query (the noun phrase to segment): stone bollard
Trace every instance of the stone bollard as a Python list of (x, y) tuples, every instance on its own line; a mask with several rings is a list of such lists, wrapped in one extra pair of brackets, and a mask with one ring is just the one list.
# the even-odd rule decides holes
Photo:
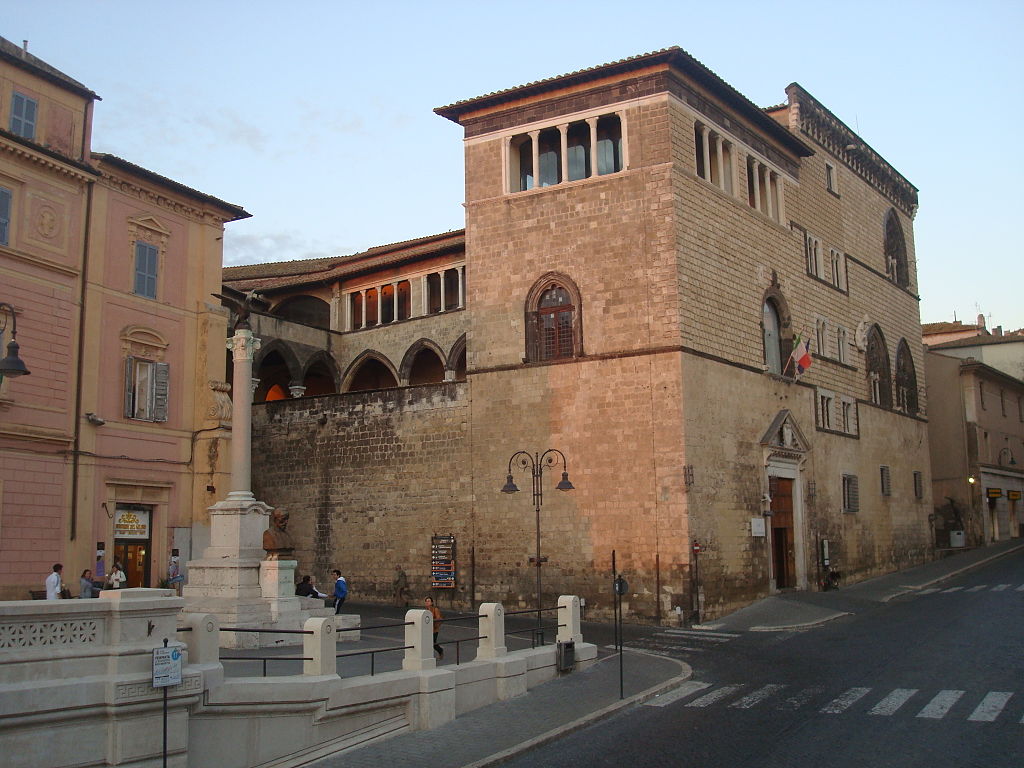
[(479, 632), (482, 637), (479, 641), (477, 655), (477, 659), (494, 659), (506, 655), (504, 611), (501, 603), (482, 603), (479, 609)]
[(308, 657), (303, 664), (303, 675), (316, 676), (337, 675), (336, 656), (336, 639), (334, 618), (314, 617), (306, 620), (303, 629), (314, 633), (303, 635), (303, 656)]
[(580, 602), (579, 597), (574, 595), (561, 595), (558, 600), (558, 622), (557, 642), (564, 642), (572, 641), (578, 644), (583, 642), (581, 623)]
[(215, 616), (207, 614), (190, 613), (185, 615), (185, 623), (192, 631), (183, 634), (188, 653), (188, 663), (194, 665), (219, 663), (219, 622)]
[(406, 649), (402, 666), (404, 670), (422, 671), (436, 668), (436, 662), (434, 657), (432, 636), (433, 626), (433, 618), (430, 612), (422, 609), (407, 610), (405, 621), (412, 624), (405, 627), (405, 645), (410, 647)]

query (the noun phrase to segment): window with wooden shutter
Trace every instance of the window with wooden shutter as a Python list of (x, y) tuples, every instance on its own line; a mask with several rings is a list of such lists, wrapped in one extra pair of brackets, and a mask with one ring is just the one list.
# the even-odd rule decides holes
[(882, 465), (880, 468), (880, 490), (882, 496), (891, 496), (891, 474), (889, 466)]
[(169, 385), (169, 364), (145, 360), (130, 356), (125, 361), (125, 381), (124, 414), (126, 418), (142, 421), (163, 422), (168, 421)]
[(0, 187), (0, 245), (9, 245), (9, 236), (11, 212), (12, 194), (10, 190), (5, 188)]

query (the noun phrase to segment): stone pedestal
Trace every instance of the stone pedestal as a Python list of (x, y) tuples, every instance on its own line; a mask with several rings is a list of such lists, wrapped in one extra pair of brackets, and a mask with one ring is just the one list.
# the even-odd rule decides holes
[[(256, 499), (230, 498), (209, 508), (211, 523), (211, 542), (199, 559), (188, 563), (188, 583), (183, 590), (186, 613), (213, 613), (221, 626), (267, 629), (301, 629), (306, 618), (331, 615), (329, 609), (303, 610), (300, 599), (294, 596), (295, 561), (266, 561), (261, 540), (272, 508)], [(221, 631), (219, 645), (228, 648), (249, 648), (301, 644), (303, 635)]]

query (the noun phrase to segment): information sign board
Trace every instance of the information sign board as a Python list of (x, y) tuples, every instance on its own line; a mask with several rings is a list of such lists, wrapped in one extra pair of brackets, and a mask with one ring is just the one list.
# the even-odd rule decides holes
[(454, 535), (448, 535), (432, 536), (431, 545), (431, 587), (437, 589), (454, 589), (456, 585), (455, 571), (456, 565), (456, 541)]
[(160, 647), (153, 649), (153, 672), (152, 685), (156, 688), (173, 686), (181, 683), (182, 665), (182, 655), (179, 648)]

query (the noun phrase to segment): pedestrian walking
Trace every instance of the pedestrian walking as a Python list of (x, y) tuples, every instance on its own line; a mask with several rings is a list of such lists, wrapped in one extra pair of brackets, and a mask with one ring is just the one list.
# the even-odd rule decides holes
[(396, 563), (395, 568), (396, 574), (393, 583), (395, 602), (397, 607), (408, 607), (409, 589), (408, 578), (402, 566)]
[(94, 589), (92, 579), (92, 571), (89, 569), (85, 569), (82, 573), (80, 579), (80, 599), (86, 599), (94, 597)]
[(440, 626), (443, 620), (443, 615), (439, 608), (435, 606), (432, 597), (425, 597), (425, 607), (431, 614), (433, 618), (432, 624), (433, 642), (433, 651), (438, 654), (439, 659), (443, 660), (444, 656), (444, 648), (438, 644), (438, 634)]
[(52, 571), (45, 580), (46, 596), (46, 600), (52, 600), (61, 599), (62, 587), (62, 564), (57, 563), (52, 566)]
[(344, 603), (348, 593), (348, 586), (346, 580), (341, 574), (340, 570), (336, 569), (332, 571), (336, 578), (334, 590), (335, 606), (335, 615), (340, 614), (342, 606)]

